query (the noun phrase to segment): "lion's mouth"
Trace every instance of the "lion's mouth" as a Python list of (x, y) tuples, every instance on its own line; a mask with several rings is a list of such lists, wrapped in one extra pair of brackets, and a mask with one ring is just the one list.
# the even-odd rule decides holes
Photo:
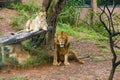
[(60, 47), (64, 47), (64, 43), (60, 43)]

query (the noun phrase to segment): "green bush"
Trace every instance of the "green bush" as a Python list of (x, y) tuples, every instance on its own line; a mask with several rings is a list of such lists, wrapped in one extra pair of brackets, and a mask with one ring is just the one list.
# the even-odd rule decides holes
[(28, 61), (23, 62), (20, 64), (22, 68), (33, 67), (37, 67), (44, 63), (49, 63), (51, 60), (52, 58), (49, 54), (48, 56), (48, 51), (42, 48), (33, 48), (29, 47), (31, 42), (29, 41), (23, 45), (23, 48), (28, 51), (30, 52), (30, 57), (26, 60)]
[(74, 25), (76, 20), (77, 10), (76, 8), (71, 6), (72, 7), (67, 8), (67, 7), (64, 8), (59, 16), (58, 21), (62, 23), (71, 23), (69, 24)]
[(73, 0), (67, 0), (67, 3), (63, 9), (59, 16), (58, 21), (62, 23), (67, 23), (68, 25), (68, 23), (72, 25), (76, 24), (76, 19), (77, 15), (79, 15), (80, 14), (78, 9), (77, 6), (80, 5), (81, 1), (82, 0), (76, 0), (76, 2)]

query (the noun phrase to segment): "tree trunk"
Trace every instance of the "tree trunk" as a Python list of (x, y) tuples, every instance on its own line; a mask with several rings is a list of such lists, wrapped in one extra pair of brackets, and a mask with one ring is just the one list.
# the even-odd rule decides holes
[(111, 51), (113, 55), (112, 64), (112, 68), (110, 73), (109, 80), (113, 80), (113, 79), (115, 72), (117, 65), (116, 67), (116, 62), (117, 56), (114, 49), (114, 42), (111, 34), (109, 34), (110, 47)]
[(52, 32), (49, 32), (48, 35), (48, 42), (49, 40), (48, 45), (50, 45), (50, 48), (53, 49), (54, 49), (54, 38), (56, 30), (57, 22), (58, 15), (59, 15), (63, 8), (66, 2), (66, 0), (44, 0), (43, 3), (43, 8), (47, 13), (47, 21), (48, 25), (53, 27), (53, 28)]
[(47, 19), (48, 25), (53, 27), (53, 35), (52, 33), (53, 37), (54, 37), (56, 30), (57, 20), (58, 16), (62, 10), (66, 2), (66, 0), (44, 0), (43, 3), (43, 8), (46, 10), (47, 14)]
[(110, 73), (109, 80), (113, 80), (114, 75), (116, 67), (114, 66), (113, 65)]

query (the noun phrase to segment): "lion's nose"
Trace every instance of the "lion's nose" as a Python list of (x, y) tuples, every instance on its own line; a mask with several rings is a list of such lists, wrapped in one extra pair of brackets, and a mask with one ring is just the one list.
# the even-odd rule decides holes
[(65, 44), (63, 43), (65, 42), (60, 42), (61, 45)]

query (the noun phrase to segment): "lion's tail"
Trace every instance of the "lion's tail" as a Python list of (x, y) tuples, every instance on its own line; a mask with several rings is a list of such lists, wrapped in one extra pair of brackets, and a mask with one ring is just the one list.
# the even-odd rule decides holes
[(88, 55), (83, 57), (79, 57), (75, 51), (71, 50), (69, 50), (69, 53), (74, 55), (77, 60), (80, 64), (81, 64), (85, 63), (82, 61), (82, 59), (91, 57)]
[(77, 60), (80, 64), (83, 64), (83, 62), (78, 56), (75, 51), (71, 50), (69, 50), (69, 53), (74, 55)]

